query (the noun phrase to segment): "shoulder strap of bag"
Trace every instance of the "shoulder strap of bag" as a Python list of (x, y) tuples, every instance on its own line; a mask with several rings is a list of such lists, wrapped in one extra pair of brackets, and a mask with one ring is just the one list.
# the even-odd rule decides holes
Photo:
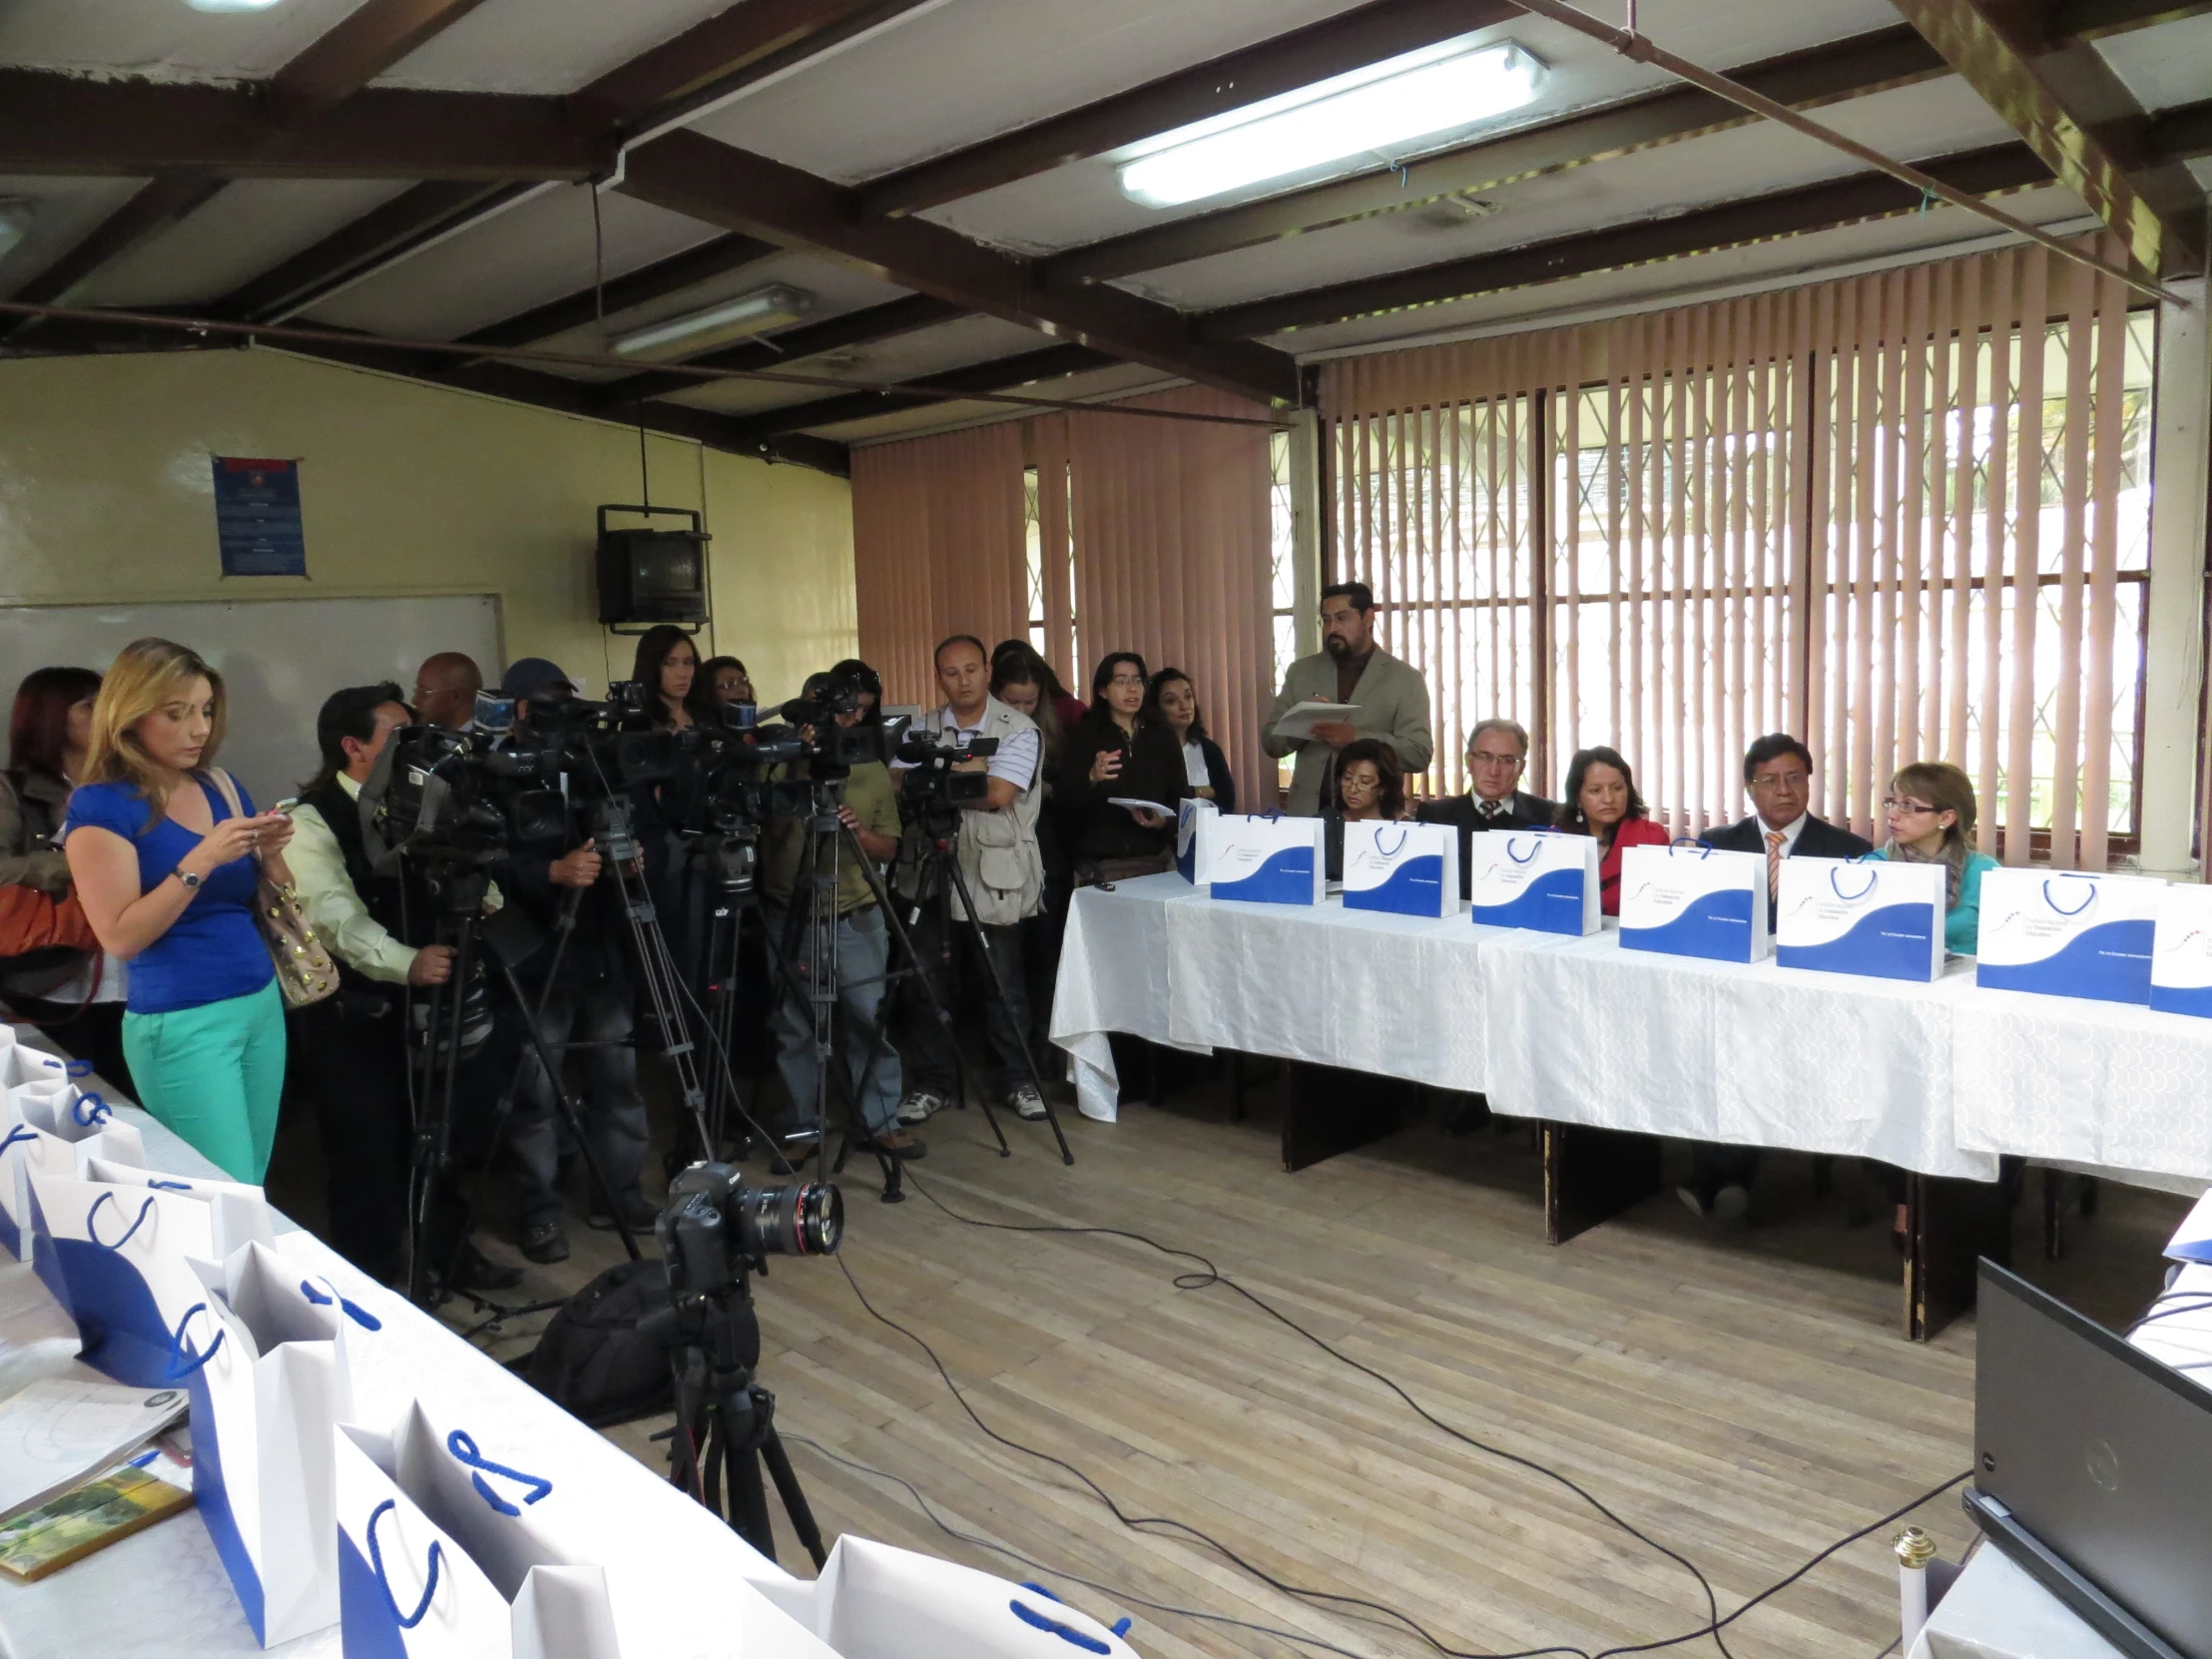
[(243, 817), (243, 805), (233, 780), (225, 769), (218, 767), (209, 769), (214, 782), (226, 803), (230, 817)]

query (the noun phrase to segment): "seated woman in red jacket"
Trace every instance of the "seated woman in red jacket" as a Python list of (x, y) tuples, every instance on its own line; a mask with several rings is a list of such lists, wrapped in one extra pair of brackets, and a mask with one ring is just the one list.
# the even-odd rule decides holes
[(1600, 844), (1600, 905), (1603, 915), (1618, 916), (1620, 901), (1621, 852), (1630, 845), (1669, 845), (1668, 831), (1648, 819), (1648, 810), (1635, 788), (1629, 764), (1613, 749), (1600, 746), (1577, 752), (1570, 761), (1556, 827), (1562, 830), (1596, 836)]

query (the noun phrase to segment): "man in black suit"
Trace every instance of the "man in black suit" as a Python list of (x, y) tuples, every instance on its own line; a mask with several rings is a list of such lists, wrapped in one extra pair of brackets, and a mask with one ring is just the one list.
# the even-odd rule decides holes
[[(1703, 840), (1719, 849), (1765, 853), (1769, 864), (1769, 931), (1776, 926), (1782, 860), (1794, 855), (1845, 858), (1860, 856), (1874, 849), (1869, 840), (1808, 814), (1813, 764), (1808, 747), (1791, 735), (1778, 733), (1759, 738), (1746, 753), (1743, 775), (1756, 812), (1735, 825), (1709, 830)], [(1758, 1165), (1758, 1149), (1695, 1143), (1691, 1183), (1676, 1190), (1684, 1203), (1699, 1215), (1732, 1221), (1748, 1208), (1748, 1188)]]
[(1462, 898), (1466, 896), (1471, 860), (1471, 835), (1483, 831), (1553, 826), (1557, 809), (1552, 802), (1517, 789), (1526, 764), (1530, 740), (1521, 725), (1499, 717), (1481, 721), (1469, 735), (1466, 754), (1470, 788), (1467, 794), (1422, 803), (1417, 811), (1418, 822), (1453, 826), (1459, 831)]
[[(1518, 790), (1530, 747), (1527, 733), (1516, 721), (1493, 717), (1476, 724), (1468, 738), (1466, 755), (1470, 789), (1466, 794), (1425, 802), (1416, 811), (1418, 822), (1453, 826), (1458, 830), (1461, 891), (1465, 898), (1470, 878), (1473, 834), (1480, 832), (1553, 826), (1557, 810), (1552, 802)], [(1447, 1131), (1463, 1135), (1491, 1119), (1485, 1098), (1478, 1094), (1467, 1097), (1446, 1119)]]

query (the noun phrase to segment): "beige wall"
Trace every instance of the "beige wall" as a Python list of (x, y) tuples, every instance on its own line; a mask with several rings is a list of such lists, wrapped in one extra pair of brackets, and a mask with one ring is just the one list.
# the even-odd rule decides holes
[[(628, 675), (632, 645), (597, 626), (590, 564), (596, 505), (639, 499), (637, 431), (264, 349), (0, 361), (0, 604), (490, 592), (500, 596), (507, 655), (548, 655), (594, 683)], [(647, 437), (653, 501), (706, 510), (717, 626), (701, 645), (745, 658), (765, 699), (792, 696), (802, 675), (856, 649), (849, 492), (843, 479), (714, 452), (678, 438)], [(309, 578), (221, 578), (209, 455), (299, 457)]]

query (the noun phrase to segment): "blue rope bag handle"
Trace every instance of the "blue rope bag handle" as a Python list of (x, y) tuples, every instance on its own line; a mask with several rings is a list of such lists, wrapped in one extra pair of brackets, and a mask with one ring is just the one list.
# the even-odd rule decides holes
[(204, 1354), (192, 1354), (188, 1364), (185, 1334), (194, 1316), (209, 1312), (207, 1303), (196, 1304), (183, 1315), (171, 1339), (171, 1355), (165, 1372), (170, 1382), (182, 1381), (206, 1366), (222, 1348), (228, 1333), (220, 1328), (215, 1341)]
[(2042, 884), (2042, 891), (2045, 902), (2055, 913), (2069, 918), (2083, 913), (2095, 900), (2098, 894), (2098, 888), (2093, 878), (2074, 872), (2065, 872), (2059, 878), (2081, 879), (2087, 883), (2087, 891), (2081, 903), (2069, 911), (2058, 904), (2051, 894), (2051, 880), (2047, 877)]
[[(1044, 1586), (1033, 1581), (1024, 1581), (1021, 1587), (1056, 1603), (1064, 1604), (1063, 1599)], [(1109, 1628), (1115, 1637), (1125, 1637), (1133, 1625), (1133, 1618), (1125, 1615)], [(1013, 1605), (1017, 1613), (1023, 1612), (1018, 1603)]]
[[(1832, 887), (1838, 897), (1848, 902), (1856, 902), (1872, 893), (1879, 880), (1879, 872), (1869, 867), (1867, 885), (1855, 894), (1845, 893), (1838, 881), (1841, 869), (1832, 869), (1829, 877)], [(1853, 859), (1848, 862), (1857, 863), (1860, 859)]]
[(1700, 858), (1710, 857), (1717, 849), (1709, 842), (1698, 837), (1685, 835), (1676, 837), (1668, 843), (1670, 857), (1675, 851), (1685, 846), (1699, 849)]
[(113, 1109), (97, 1092), (81, 1091), (71, 1107), (71, 1116), (76, 1123), (84, 1127), (99, 1127), (113, 1118)]
[(536, 1504), (554, 1490), (552, 1481), (491, 1461), (483, 1455), (470, 1435), (456, 1428), (447, 1437), (447, 1449), (460, 1463), (471, 1469), (471, 1483), (487, 1504), (497, 1512), (509, 1516), (520, 1515), (521, 1508), (498, 1495), (484, 1478), (486, 1471), (515, 1481), (532, 1488), (522, 1499), (522, 1505)]
[(334, 1289), (327, 1293), (317, 1290), (311, 1281), (304, 1279), (299, 1284), (300, 1293), (311, 1303), (318, 1306), (329, 1306), (334, 1303), (344, 1314), (365, 1329), (373, 1332), (381, 1330), (381, 1321), (358, 1305), (336, 1293)]
[(1379, 829), (1376, 837), (1377, 850), (1385, 858), (1395, 858), (1403, 849), (1409, 840), (1411, 827), (1400, 827), (1400, 834), (1397, 846), (1385, 850), (1382, 844), (1382, 833)]
[(94, 1068), (90, 1061), (79, 1059), (72, 1059), (65, 1062), (49, 1059), (46, 1063), (50, 1065), (61, 1064), (67, 1076), (74, 1077), (90, 1076)]
[(36, 1143), (38, 1132), (31, 1126), (19, 1123), (10, 1129), (5, 1139), (0, 1139), (0, 1157), (4, 1157), (8, 1149), (18, 1144)]
[(442, 1562), (441, 1545), (434, 1539), (429, 1546), (427, 1578), (421, 1598), (412, 1614), (404, 1613), (392, 1593), (388, 1575), (383, 1563), (377, 1538), (377, 1523), (386, 1512), (396, 1510), (396, 1499), (386, 1498), (372, 1511), (366, 1526), (366, 1532), (372, 1566), (389, 1608), (401, 1629), (411, 1629), (419, 1625), (427, 1613), (436, 1590)]
[(94, 1221), (103, 1205), (116, 1201), (116, 1194), (112, 1189), (101, 1193), (85, 1213), (85, 1225), (88, 1238), (92, 1243), (112, 1252), (121, 1250), (154, 1212), (155, 1200), (151, 1195), (146, 1198), (137, 1217), (117, 1240), (111, 1243), (100, 1238)]

